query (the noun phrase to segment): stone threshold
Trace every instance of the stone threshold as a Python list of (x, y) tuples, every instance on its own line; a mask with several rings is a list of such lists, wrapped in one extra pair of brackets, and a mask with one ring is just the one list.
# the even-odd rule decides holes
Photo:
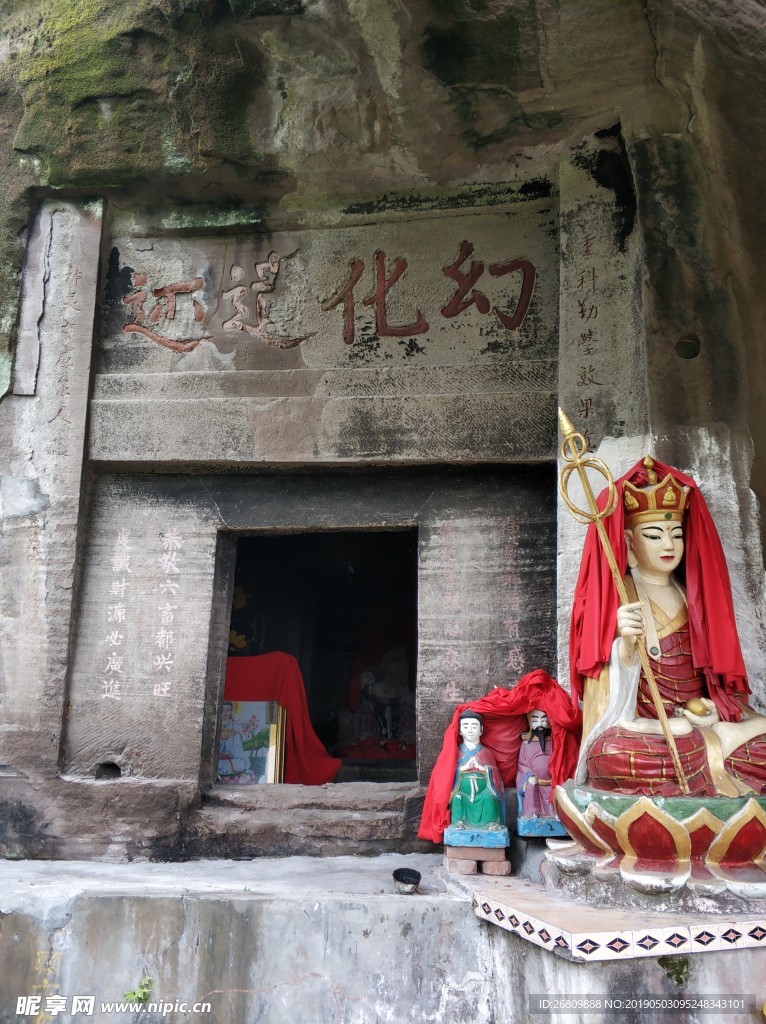
[(333, 783), (317, 786), (281, 783), (274, 785), (238, 785), (215, 784), (202, 795), (203, 806), (220, 806), (285, 811), (299, 809), (336, 809), (356, 812), (393, 810), (403, 812), (407, 801), (413, 799), (422, 799), (425, 791), (416, 781), (406, 782), (353, 782)]

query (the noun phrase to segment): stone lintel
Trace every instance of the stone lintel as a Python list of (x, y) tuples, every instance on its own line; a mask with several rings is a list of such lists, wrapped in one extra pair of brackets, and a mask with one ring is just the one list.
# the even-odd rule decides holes
[(555, 393), (530, 392), (498, 395), (460, 394), (419, 396), (194, 399), (190, 401), (92, 401), (89, 452), (91, 462), (104, 465), (233, 464), (290, 465), (323, 464), (414, 464), (440, 461), (467, 464), (546, 461), (552, 459), (555, 443)]

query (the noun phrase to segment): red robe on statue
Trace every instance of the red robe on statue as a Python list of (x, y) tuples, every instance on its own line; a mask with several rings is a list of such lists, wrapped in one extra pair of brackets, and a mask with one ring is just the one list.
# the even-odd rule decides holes
[(444, 830), (450, 825), (449, 799), (454, 783), (460, 741), (459, 714), (468, 708), (481, 714), (485, 725), (480, 742), (494, 753), (504, 786), (515, 786), (519, 748), (522, 733), (528, 729), (527, 712), (539, 708), (547, 713), (551, 726), (552, 754), (550, 764), (552, 787), (561, 784), (573, 775), (578, 755), (581, 712), (555, 680), (542, 670), (536, 670), (521, 678), (513, 689), (497, 688), (478, 700), (458, 706), (445, 732), (442, 750), (434, 766), (427, 790), (418, 837), (437, 843), (442, 842)]

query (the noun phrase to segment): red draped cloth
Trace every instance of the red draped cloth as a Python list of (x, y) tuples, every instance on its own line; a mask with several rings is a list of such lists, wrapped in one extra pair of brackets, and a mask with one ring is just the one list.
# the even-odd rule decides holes
[(454, 785), (460, 743), (459, 714), (468, 708), (482, 715), (484, 727), (480, 742), (494, 753), (504, 786), (515, 786), (521, 734), (528, 729), (527, 712), (540, 708), (547, 713), (551, 726), (552, 754), (549, 767), (553, 788), (573, 776), (578, 756), (581, 713), (558, 683), (542, 670), (536, 670), (521, 678), (513, 689), (497, 688), (478, 700), (458, 706), (445, 733), (442, 750), (437, 759), (428, 785), (418, 837), (438, 843), (442, 842), (444, 829), (450, 825), (449, 797)]
[[(740, 721), (743, 698), (750, 693), (737, 632), (728, 568), (716, 528), (706, 504), (694, 480), (656, 460), (653, 467), (660, 480), (671, 472), (678, 483), (691, 489), (684, 524), (685, 553), (681, 568), (688, 600), (691, 657), (695, 670), (704, 676), (709, 694), (724, 721)], [(570, 635), (570, 670), (573, 696), (581, 697), (584, 677), (598, 677), (603, 665), (608, 663), (615, 634), (616, 615), (619, 600), (609, 567), (601, 547), (595, 525), (588, 528), (574, 599)], [(649, 484), (646, 470), (641, 460), (627, 474), (615, 481), (619, 500), (615, 512), (603, 521), (622, 576), (626, 573), (627, 556), (624, 532), (623, 484), (629, 480), (635, 487)], [(606, 489), (598, 498), (599, 508), (606, 507), (607, 493)]]
[(264, 655), (228, 658), (224, 696), (225, 701), (276, 701), (287, 711), (284, 782), (309, 785), (320, 785), (332, 781), (341, 767), (341, 760), (330, 756), (314, 731), (309, 716), (303, 679), (296, 657), (282, 652), (275, 652)]

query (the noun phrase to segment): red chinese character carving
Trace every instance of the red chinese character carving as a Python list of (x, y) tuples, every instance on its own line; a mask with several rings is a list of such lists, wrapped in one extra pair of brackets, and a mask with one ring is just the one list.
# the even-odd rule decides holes
[(513, 315), (509, 317), (498, 309), (498, 307), (494, 307), (494, 311), (505, 328), (509, 331), (517, 330), (523, 322), (530, 304), (536, 278), (536, 268), (528, 259), (518, 258), (503, 264), (492, 264), (489, 268), (490, 274), (496, 277), (503, 276), (520, 271), (522, 275), (522, 286), (518, 302)]
[[(372, 295), (362, 301), (364, 306), (375, 306), (375, 324), (377, 336), (386, 337), (404, 337), (428, 332), (429, 325), (422, 313), (418, 309), (415, 323), (407, 325), (393, 326), (389, 324), (386, 301), (387, 294), (403, 275), (408, 265), (407, 260), (398, 256), (394, 260), (394, 268), (390, 276), (386, 276), (386, 253), (380, 250), (375, 253), (375, 289)], [(344, 315), (344, 341), (348, 346), (355, 342), (355, 309), (354, 290), (365, 269), (363, 260), (356, 259), (351, 262), (351, 273), (348, 280), (334, 298), (320, 308), (324, 311), (329, 311), (343, 303)]]
[[(203, 287), (204, 282), (201, 277), (196, 277), (192, 281), (172, 284), (153, 289), (153, 296), (160, 300), (151, 312), (149, 320), (155, 324), (162, 314), (162, 299), (166, 301), (166, 308), (164, 314), (165, 318), (172, 320), (175, 316), (177, 294), (188, 294)], [(204, 309), (197, 300), (193, 299), (194, 316), (195, 322), (201, 322), (204, 318)]]
[[(231, 265), (230, 274), (234, 286), (222, 293), (222, 299), (234, 307), (235, 315), (224, 321), (221, 328), (225, 331), (241, 331), (271, 347), (282, 349), (292, 349), (313, 335), (308, 334), (298, 337), (291, 337), (277, 333), (278, 329), (271, 319), (271, 297), (275, 291), (280, 270), (284, 261), (293, 257), (295, 252), (283, 257), (273, 249), (265, 260), (255, 264), (255, 278), (248, 287), (240, 283), (244, 275), (244, 268), (236, 264)], [(245, 301), (249, 291), (256, 293), (255, 325), (251, 321), (254, 315)]]
[[(204, 283), (203, 278), (197, 277), (191, 281), (171, 284), (151, 290), (153, 297), (158, 300), (148, 315), (144, 307), (148, 294), (145, 288), (148, 281), (147, 275), (142, 273), (134, 273), (131, 280), (136, 291), (122, 298), (122, 303), (133, 307), (133, 321), (124, 325), (122, 329), (124, 333), (140, 334), (163, 346), (179, 352), (189, 352), (196, 348), (202, 340), (206, 340), (208, 336), (192, 339), (177, 340), (166, 337), (146, 325), (148, 323), (155, 325), (162, 316), (167, 320), (174, 320), (176, 311), (176, 296), (180, 294), (189, 294), (202, 288)], [(197, 300), (193, 298), (194, 321), (200, 323), (204, 318), (204, 309)]]
[[(474, 288), (485, 268), (482, 261), (473, 261), (466, 273), (461, 269), (466, 260), (471, 256), (474, 250), (473, 244), (465, 240), (461, 244), (458, 256), (454, 262), (442, 270), (445, 275), (455, 281), (458, 287), (457, 291), (441, 311), (446, 318), (452, 318), (474, 304), (481, 314), (487, 314), (490, 309), (490, 302), (484, 293)], [(522, 272), (522, 285), (516, 308), (510, 316), (495, 306), (493, 310), (501, 323), (508, 331), (515, 331), (520, 327), (527, 313), (533, 293), (536, 276), (536, 269), (530, 260), (519, 258), (503, 263), (496, 263), (489, 266), (490, 276), (499, 277), (518, 272)]]
[(379, 336), (406, 337), (415, 334), (421, 334), (429, 331), (429, 325), (422, 313), (418, 309), (417, 319), (414, 324), (395, 327), (388, 325), (386, 303), (386, 294), (402, 276), (408, 265), (407, 260), (399, 257), (394, 258), (394, 269), (388, 278), (385, 267), (386, 256), (385, 252), (378, 250), (375, 254), (375, 275), (376, 285), (374, 293), (369, 297), (363, 300), (363, 304), (367, 306), (375, 305), (375, 315), (376, 331)]
[(133, 312), (134, 322), (139, 323), (146, 319), (146, 315), (143, 304), (146, 301), (148, 293), (143, 288), (147, 283), (148, 279), (146, 275), (142, 273), (132, 273), (132, 284), (136, 290), (122, 299), (123, 304), (133, 306)]
[(362, 260), (356, 259), (351, 262), (351, 273), (348, 281), (331, 301), (321, 307), (323, 311), (330, 311), (342, 302), (344, 309), (344, 344), (349, 345), (354, 344), (355, 336), (354, 309), (354, 289), (365, 269), (365, 265)]
[[(464, 240), (461, 244), (458, 256), (452, 264), (443, 268), (444, 275), (453, 279), (458, 284), (458, 290), (449, 301), (441, 310), (442, 315), (451, 319), (474, 303), (481, 314), (489, 313), (490, 302), (483, 293), (473, 288), (484, 270), (483, 262), (473, 260), (467, 274), (460, 269), (462, 265), (472, 254), (474, 250), (473, 244)], [(469, 289), (473, 289), (469, 300), (465, 298)]]

